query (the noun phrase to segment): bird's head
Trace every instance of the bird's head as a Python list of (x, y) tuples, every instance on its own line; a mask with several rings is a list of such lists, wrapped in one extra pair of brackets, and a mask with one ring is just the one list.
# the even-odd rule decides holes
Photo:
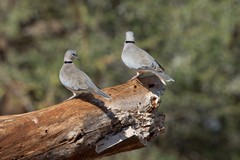
[(77, 55), (77, 52), (73, 50), (67, 50), (64, 57), (64, 61), (72, 61), (74, 59), (79, 59)]
[(126, 37), (126, 41), (134, 42), (134, 33), (132, 31), (128, 31), (125, 33)]

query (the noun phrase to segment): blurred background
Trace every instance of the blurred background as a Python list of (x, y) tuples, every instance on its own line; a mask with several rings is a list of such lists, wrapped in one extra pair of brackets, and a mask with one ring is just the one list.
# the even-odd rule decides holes
[(131, 1), (125, 0), (107, 0), (103, 1), (95, 0), (54, 0), (50, 1), (34, 0), (9, 0), (0, 2), (0, 115), (21, 113), (43, 108), (62, 102), (73, 94), (63, 87), (59, 81), (58, 74), (63, 62), (63, 55), (67, 49), (73, 49), (77, 51), (81, 61), (76, 61), (76, 65), (86, 72), (98, 86), (102, 88), (123, 83), (132, 77), (135, 73), (124, 66), (121, 60), (121, 55), (126, 31), (131, 30), (135, 32), (136, 44), (147, 51), (165, 67), (167, 73), (175, 79), (176, 83), (169, 83), (158, 111), (166, 113), (166, 134), (160, 136), (146, 148), (116, 155), (105, 159), (106, 160), (188, 160), (240, 160), (240, 67), (238, 66), (240, 62), (240, 0), (203, 0), (199, 1), (193, 0), (135, 0)]

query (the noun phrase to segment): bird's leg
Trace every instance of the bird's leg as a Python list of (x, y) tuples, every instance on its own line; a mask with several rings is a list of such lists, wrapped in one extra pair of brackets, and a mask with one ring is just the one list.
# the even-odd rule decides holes
[(65, 100), (70, 100), (78, 96), (77, 95), (76, 93), (73, 93), (73, 94), (74, 95), (69, 98)]
[(138, 77), (140, 74), (138, 71), (137, 74), (130, 79), (130, 81)]

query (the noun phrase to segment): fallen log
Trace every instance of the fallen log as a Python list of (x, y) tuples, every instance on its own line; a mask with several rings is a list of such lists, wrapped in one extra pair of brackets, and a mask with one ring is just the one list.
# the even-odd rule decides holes
[(79, 159), (94, 159), (112, 155), (118, 153), (145, 147), (149, 141), (165, 131), (164, 126), (164, 115), (158, 112), (160, 97), (163, 93), (164, 89), (162, 84), (155, 75), (133, 80), (120, 85), (104, 89), (113, 99), (108, 101), (96, 95), (84, 95), (79, 98), (71, 100), (39, 110), (23, 114), (4, 116), (0, 116), (0, 156), (2, 160), (15, 159), (32, 159), (36, 160), (57, 159), (64, 159), (68, 160)]

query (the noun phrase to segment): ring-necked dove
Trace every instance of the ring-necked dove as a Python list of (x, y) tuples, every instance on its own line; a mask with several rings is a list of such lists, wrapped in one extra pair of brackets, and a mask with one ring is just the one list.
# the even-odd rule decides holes
[(111, 98), (108, 94), (105, 93), (95, 86), (95, 85), (92, 81), (85, 73), (75, 66), (72, 60), (74, 59), (78, 59), (78, 57), (76, 51), (72, 50), (67, 50), (64, 57), (64, 63), (60, 71), (60, 73), (59, 75), (61, 83), (69, 90), (73, 93), (73, 96), (67, 99), (68, 100), (72, 99), (76, 97), (80, 94), (85, 92), (89, 93), (94, 93), (107, 99), (108, 100), (112, 99)]
[(136, 78), (141, 74), (144, 72), (150, 72), (156, 75), (161, 81), (165, 86), (166, 84), (166, 82), (174, 81), (170, 76), (165, 73), (164, 72), (164, 68), (151, 56), (145, 51), (135, 45), (134, 37), (134, 33), (132, 31), (128, 31), (127, 33), (126, 31), (126, 41), (125, 41), (121, 57), (126, 66), (132, 69), (136, 70), (137, 73), (132, 79)]

